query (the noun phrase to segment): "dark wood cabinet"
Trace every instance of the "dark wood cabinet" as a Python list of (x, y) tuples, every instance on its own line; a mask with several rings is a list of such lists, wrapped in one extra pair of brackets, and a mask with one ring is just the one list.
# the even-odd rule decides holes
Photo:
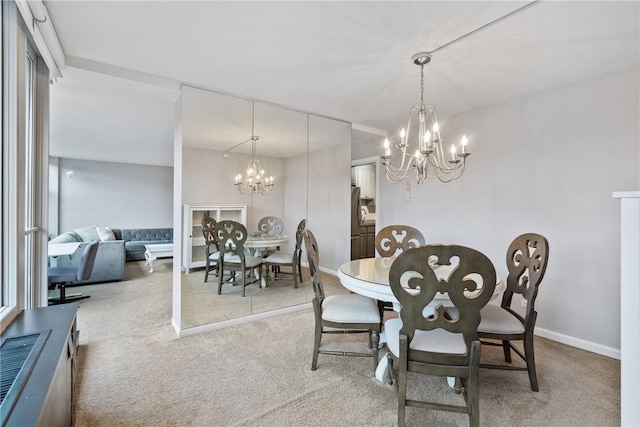
[(72, 426), (74, 422), (74, 390), (76, 374), (76, 355), (79, 333), (76, 327), (77, 302), (54, 306), (25, 310), (12, 322), (2, 334), (3, 347), (12, 340), (35, 335), (42, 336), (42, 345), (33, 347), (25, 362), (34, 361), (23, 369), (29, 371), (29, 375), (17, 376), (17, 381), (9, 391), (1, 406), (2, 426)]

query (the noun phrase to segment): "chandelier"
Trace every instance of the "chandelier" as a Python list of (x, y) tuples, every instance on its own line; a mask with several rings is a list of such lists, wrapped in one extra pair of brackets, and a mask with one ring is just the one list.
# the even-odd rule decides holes
[(256, 136), (254, 130), (254, 113), (255, 102), (252, 103), (252, 134), (249, 140), (237, 145), (250, 141), (252, 145), (251, 158), (244, 174), (240, 174), (236, 175), (234, 184), (241, 194), (259, 194), (263, 195), (268, 193), (274, 186), (274, 180), (273, 176), (267, 176), (259, 160), (256, 155), (256, 144), (260, 136)]
[[(384, 165), (387, 179), (391, 182), (398, 183), (409, 177), (415, 176), (418, 184), (422, 183), (427, 177), (435, 177), (444, 182), (449, 182), (458, 178), (464, 173), (466, 158), (471, 154), (466, 151), (467, 139), (464, 135), (460, 142), (460, 151), (452, 144), (449, 150), (449, 155), (445, 154), (444, 142), (441, 136), (436, 111), (434, 105), (424, 105), (424, 65), (430, 62), (431, 57), (429, 52), (420, 52), (412, 56), (413, 62), (421, 68), (421, 82), (420, 103), (411, 107), (406, 129), (402, 129), (399, 136), (400, 140), (394, 147), (398, 149), (399, 164), (392, 165), (392, 160), (396, 157), (391, 152), (389, 139), (384, 140), (384, 153), (381, 157)], [(412, 133), (411, 124), (417, 119), (417, 132)]]

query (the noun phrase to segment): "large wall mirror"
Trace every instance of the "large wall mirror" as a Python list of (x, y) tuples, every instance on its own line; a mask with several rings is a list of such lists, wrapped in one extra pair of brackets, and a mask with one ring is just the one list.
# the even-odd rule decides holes
[[(338, 211), (348, 209), (350, 176), (350, 143), (351, 127), (349, 123), (317, 116), (282, 107), (191, 87), (183, 87), (182, 96), (182, 204), (201, 206), (246, 206), (246, 226), (249, 232), (256, 231), (259, 219), (265, 216), (278, 216), (284, 220), (284, 232), (290, 240), (279, 249), (290, 254), (294, 250), (296, 226), (304, 217), (312, 227), (327, 230), (322, 236), (327, 245), (327, 269), (337, 269), (338, 260), (348, 260), (349, 228), (348, 217), (342, 218)], [(203, 268), (194, 268), (181, 274), (180, 288), (181, 296), (181, 328), (186, 329), (311, 302), (313, 290), (307, 282), (295, 290), (290, 281), (276, 281), (265, 289), (256, 284), (246, 287), (246, 297), (241, 297), (241, 287), (224, 283), (221, 296), (217, 294), (218, 278), (211, 274), (205, 283)], [(259, 137), (255, 145), (255, 152), (266, 172), (274, 177), (275, 185), (268, 194), (241, 194), (233, 185), (235, 176), (246, 170), (252, 151), (251, 133)], [(193, 257), (204, 256), (203, 247), (184, 236), (183, 246), (193, 244)], [(202, 238), (195, 226), (191, 231), (194, 238)]]

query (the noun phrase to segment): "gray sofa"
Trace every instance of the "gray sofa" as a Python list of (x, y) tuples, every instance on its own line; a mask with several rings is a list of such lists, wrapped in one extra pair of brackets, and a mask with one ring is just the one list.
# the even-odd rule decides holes
[(150, 244), (161, 244), (173, 242), (173, 228), (151, 228), (147, 229), (112, 229), (117, 240), (123, 240), (125, 243), (126, 261), (139, 260), (144, 260), (145, 245)]
[[(101, 240), (99, 244), (97, 253), (91, 276), (86, 280), (78, 283), (86, 284), (125, 280), (125, 261), (144, 260), (145, 244), (152, 244), (171, 243), (173, 239), (173, 228), (155, 228), (153, 229), (110, 229), (115, 240)], [(61, 256), (52, 260), (52, 264), (62, 267), (78, 267), (83, 249), (92, 241), (101, 239), (99, 235), (87, 231), (92, 227), (86, 227), (82, 229), (77, 229), (73, 231), (65, 232), (53, 239), (49, 243), (81, 242), (79, 248), (71, 256)]]

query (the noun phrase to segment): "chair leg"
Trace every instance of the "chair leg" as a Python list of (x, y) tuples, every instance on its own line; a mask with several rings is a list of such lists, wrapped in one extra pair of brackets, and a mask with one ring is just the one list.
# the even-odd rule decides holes
[(301, 266), (300, 262), (298, 260), (297, 266), (297, 270), (299, 277), (299, 282), (302, 283), (303, 283), (302, 273)]
[(505, 360), (508, 364), (512, 362), (511, 356), (511, 352), (510, 341), (506, 340), (503, 340), (502, 343), (504, 356)]
[(537, 392), (539, 391), (535, 362), (534, 351), (533, 338), (533, 334), (525, 334), (524, 341), (524, 352), (526, 360), (525, 360), (532, 390), (532, 391)]
[(390, 352), (387, 352), (387, 355), (386, 355), (388, 363), (389, 383), (390, 385), (394, 385), (395, 390), (396, 388), (396, 394), (398, 391), (398, 386), (394, 368), (394, 360)]
[(372, 331), (371, 335), (372, 337), (373, 367), (374, 377), (376, 372), (379, 361), (379, 332), (377, 331)]
[(291, 267), (292, 269), (292, 273), (294, 285), (294, 288), (298, 288), (298, 280), (297, 282), (298, 274), (298, 270), (296, 264), (297, 263), (293, 263)]
[(242, 297), (245, 297), (246, 282), (246, 278), (247, 274), (246, 270), (244, 270), (242, 276)]
[(466, 382), (465, 389), (467, 405), (470, 411), (469, 417), (470, 425), (472, 427), (477, 427), (480, 425), (479, 420), (479, 381), (480, 359), (480, 342), (474, 342), (471, 349), (472, 353), (469, 370), (469, 377)]
[(311, 370), (315, 371), (317, 368), (317, 363), (322, 335), (322, 324), (320, 319), (316, 319), (314, 341), (314, 346), (312, 360)]
[(221, 295), (222, 284), (223, 278), (223, 270), (219, 270), (218, 279), (218, 287), (217, 294), (220, 295)]
[(407, 368), (408, 370), (407, 361), (408, 341), (405, 336), (400, 336), (400, 352), (398, 361), (399, 363), (397, 383), (397, 389), (398, 407), (397, 411), (398, 415), (398, 426), (403, 427), (405, 424), (406, 396), (407, 386)]

